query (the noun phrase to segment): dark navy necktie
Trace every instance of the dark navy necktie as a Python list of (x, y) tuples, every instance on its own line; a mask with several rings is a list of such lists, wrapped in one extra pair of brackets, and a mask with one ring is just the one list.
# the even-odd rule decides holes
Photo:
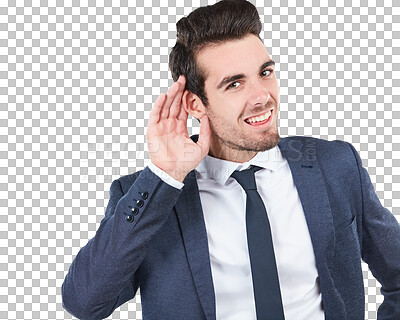
[(265, 206), (257, 190), (254, 173), (263, 168), (255, 166), (251, 166), (248, 170), (236, 171), (231, 175), (242, 187), (245, 191), (247, 196), (246, 205), (246, 223), (248, 247), (250, 259), (257, 317), (258, 320), (284, 320), (284, 315), (278, 276), (270, 226)]

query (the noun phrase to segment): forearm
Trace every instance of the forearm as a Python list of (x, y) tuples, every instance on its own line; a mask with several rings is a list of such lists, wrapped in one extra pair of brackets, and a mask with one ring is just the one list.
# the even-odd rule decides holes
[[(126, 194), (122, 196), (122, 190), (118, 196), (118, 181), (114, 182), (110, 192), (110, 203), (107, 210), (113, 210), (113, 212), (107, 212), (107, 217), (102, 221), (94, 238), (90, 240), (88, 244), (80, 250), (72, 264), (64, 282), (62, 290), (64, 307), (71, 313), (80, 318), (90, 319), (92, 315), (96, 314), (96, 319), (108, 316), (120, 304), (133, 297), (135, 289), (129, 288), (136, 271), (145, 257), (147, 245), (151, 239), (166, 221), (181, 191), (165, 183), (158, 177), (146, 168), (138, 177)], [(142, 199), (141, 194), (146, 191), (148, 195), (146, 199)], [(133, 215), (131, 208), (138, 208), (138, 213)], [(142, 200), (143, 204), (140, 208), (135, 200)], [(130, 223), (126, 216), (130, 216), (134, 219)], [(120, 297), (121, 291), (127, 297)]]

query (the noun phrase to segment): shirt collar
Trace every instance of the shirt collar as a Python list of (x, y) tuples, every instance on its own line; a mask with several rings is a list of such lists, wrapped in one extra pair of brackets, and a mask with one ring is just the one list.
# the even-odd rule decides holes
[(284, 158), (278, 146), (275, 147), (266, 151), (258, 152), (253, 158), (248, 161), (243, 163), (239, 163), (220, 159), (207, 155), (206, 156), (195, 169), (201, 177), (206, 178), (210, 178), (219, 183), (225, 185), (228, 179), (235, 170), (242, 170), (247, 169), (250, 165), (254, 165), (273, 171), (277, 170), (278, 166), (280, 162), (284, 161)]

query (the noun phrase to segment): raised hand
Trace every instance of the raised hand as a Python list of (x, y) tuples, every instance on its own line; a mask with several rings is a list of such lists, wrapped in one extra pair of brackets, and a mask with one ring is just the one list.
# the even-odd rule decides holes
[(150, 159), (152, 163), (177, 180), (182, 182), (187, 174), (196, 167), (207, 154), (210, 146), (211, 129), (208, 118), (205, 114), (200, 120), (200, 132), (198, 141), (195, 143), (190, 139), (187, 128), (187, 124), (188, 114), (184, 108), (182, 102), (182, 98), (185, 86), (185, 76), (181, 76), (169, 89), (166, 95), (162, 93), (154, 103), (150, 116), (146, 135)]

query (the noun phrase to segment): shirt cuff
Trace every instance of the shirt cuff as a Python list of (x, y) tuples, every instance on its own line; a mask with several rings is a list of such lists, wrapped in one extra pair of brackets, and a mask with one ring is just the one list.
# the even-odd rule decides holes
[(185, 184), (173, 178), (165, 172), (152, 163), (150, 162), (148, 165), (149, 169), (155, 174), (163, 181), (173, 187), (174, 187), (181, 190), (184, 185)]

